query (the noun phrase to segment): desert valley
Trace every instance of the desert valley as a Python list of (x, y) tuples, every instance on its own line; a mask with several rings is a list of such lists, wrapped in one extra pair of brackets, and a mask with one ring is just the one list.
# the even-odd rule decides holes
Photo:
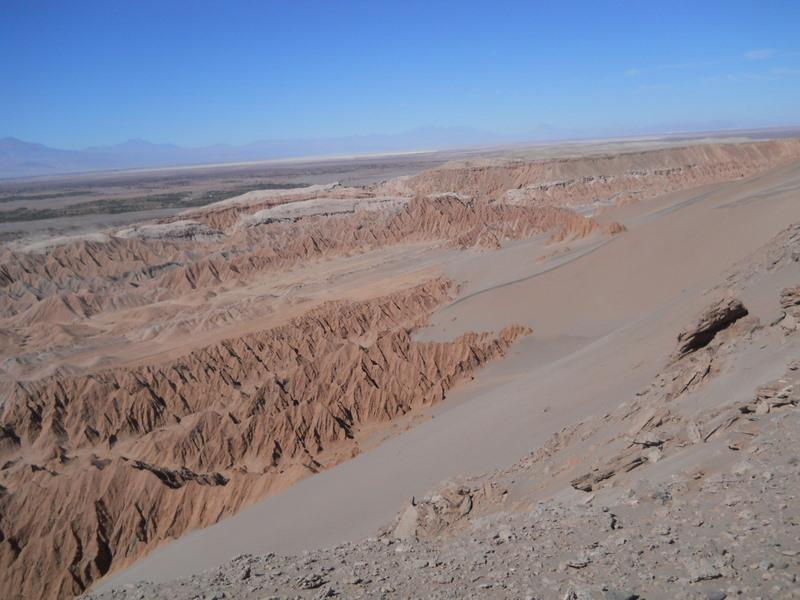
[(0, 595), (5, 598), (566, 598), (797, 598), (800, 583), (800, 137), (774, 131), (495, 148), (81, 175), (3, 181), (0, 264)]

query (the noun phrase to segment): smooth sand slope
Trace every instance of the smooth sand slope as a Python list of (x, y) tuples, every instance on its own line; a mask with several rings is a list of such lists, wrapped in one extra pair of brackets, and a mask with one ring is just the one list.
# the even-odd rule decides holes
[[(442, 478), (494, 469), (519, 459), (564, 426), (613, 409), (650, 381), (675, 345), (675, 333), (709, 301), (703, 291), (718, 284), (727, 269), (771, 240), (777, 233), (800, 218), (800, 164), (796, 163), (756, 176), (677, 193), (609, 211), (604, 217), (625, 223), (629, 231), (609, 239), (583, 241), (555, 260), (537, 261), (523, 250), (536, 245), (536, 239), (494, 252), (442, 260), (443, 274), (463, 283), (461, 297), (434, 314), (429, 328), (417, 334), (419, 339), (448, 339), (467, 330), (497, 330), (512, 323), (530, 326), (534, 333), (512, 347), (508, 357), (481, 370), (473, 382), (458, 389), (446, 402), (435, 409), (435, 417), (349, 461), (299, 483), (279, 495), (264, 500), (211, 527), (191, 533), (155, 551), (125, 571), (100, 582), (94, 589), (106, 589), (142, 579), (164, 581), (213, 567), (241, 553), (292, 552), (363, 538), (387, 523), (409, 497), (423, 493)], [(773, 305), (754, 294), (745, 301), (752, 313), (768, 323), (773, 317)]]

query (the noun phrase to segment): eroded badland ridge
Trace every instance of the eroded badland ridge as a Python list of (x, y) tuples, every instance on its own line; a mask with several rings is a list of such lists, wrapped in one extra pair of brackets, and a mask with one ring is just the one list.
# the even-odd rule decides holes
[[(3, 362), (0, 425), (0, 588), (8, 598), (73, 597), (152, 552), (171, 551), (164, 543), (223, 518), (374, 447), (393, 423), (431, 422), (426, 411), (488, 364), (497, 388), (519, 382), (506, 396), (520, 402), (507, 420), (542, 410), (534, 370), (538, 363), (587, 391), (598, 377), (624, 379), (634, 362), (659, 371), (633, 398), (613, 397), (567, 411), (548, 395), (544, 423), (553, 439), (528, 446), (531, 457), (508, 469), (453, 485), (409, 506), (380, 541), (342, 546), (300, 558), (253, 557), (178, 584), (124, 589), (113, 596), (195, 597), (208, 591), (234, 597), (392, 596), (503, 597), (599, 594), (600, 575), (619, 571), (637, 595), (658, 597), (661, 573), (690, 592), (720, 579), (750, 590), (791, 589), (798, 566), (789, 536), (782, 542), (787, 567), (752, 576), (740, 562), (768, 550), (716, 556), (682, 512), (706, 500), (705, 487), (733, 485), (726, 474), (744, 456), (772, 465), (771, 500), (785, 507), (769, 518), (789, 535), (798, 517), (791, 502), (800, 472), (772, 450), (779, 431), (789, 448), (797, 436), (794, 408), (799, 232), (791, 223), (800, 222), (800, 139), (715, 143), (550, 160), (471, 160), (358, 188), (331, 184), (252, 192), (162, 219), (74, 236), (8, 241), (0, 256), (0, 356)], [(625, 258), (688, 245), (702, 255), (684, 279), (657, 283), (674, 294), (656, 308), (645, 294), (602, 286), (626, 270)], [(689, 545), (675, 561), (714, 575), (697, 577), (661, 568), (672, 561), (669, 546), (637, 561), (656, 578), (633, 578), (629, 555), (649, 538), (643, 524), (656, 512)], [(762, 515), (769, 505), (749, 501), (761, 487), (740, 472), (742, 499), (708, 516), (736, 524), (739, 510)], [(635, 530), (613, 553), (600, 538), (608, 516)], [(555, 309), (587, 294), (598, 297), (598, 314), (563, 315)], [(629, 323), (603, 306), (624, 293), (641, 301)], [(660, 497), (636, 488), (640, 473), (667, 489)], [(731, 239), (756, 217), (750, 237), (731, 247)], [(731, 385), (745, 395), (769, 383), (752, 398), (725, 395)], [(591, 352), (623, 356), (609, 366)], [(496, 398), (478, 386), (487, 408)], [(517, 299), (512, 309), (486, 312)], [(598, 281), (576, 276), (587, 268)], [(584, 338), (570, 328), (583, 321)], [(664, 276), (653, 263), (652, 278)]]

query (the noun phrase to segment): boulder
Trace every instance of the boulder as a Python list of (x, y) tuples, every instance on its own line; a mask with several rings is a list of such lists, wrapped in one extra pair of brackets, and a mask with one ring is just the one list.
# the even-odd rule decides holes
[(679, 346), (675, 358), (681, 358), (706, 346), (711, 342), (717, 333), (725, 329), (740, 318), (748, 315), (748, 311), (738, 298), (726, 297), (708, 307), (695, 322), (683, 330), (678, 336)]

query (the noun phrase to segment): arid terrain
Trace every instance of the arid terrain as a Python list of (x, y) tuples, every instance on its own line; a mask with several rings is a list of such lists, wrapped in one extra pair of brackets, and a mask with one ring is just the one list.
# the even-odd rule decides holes
[(0, 255), (0, 596), (6, 598), (208, 598), (427, 597), (450, 598), (789, 598), (800, 588), (800, 138), (752, 139), (745, 136), (657, 139), (125, 173), (9, 181), (0, 186), (3, 243)]

